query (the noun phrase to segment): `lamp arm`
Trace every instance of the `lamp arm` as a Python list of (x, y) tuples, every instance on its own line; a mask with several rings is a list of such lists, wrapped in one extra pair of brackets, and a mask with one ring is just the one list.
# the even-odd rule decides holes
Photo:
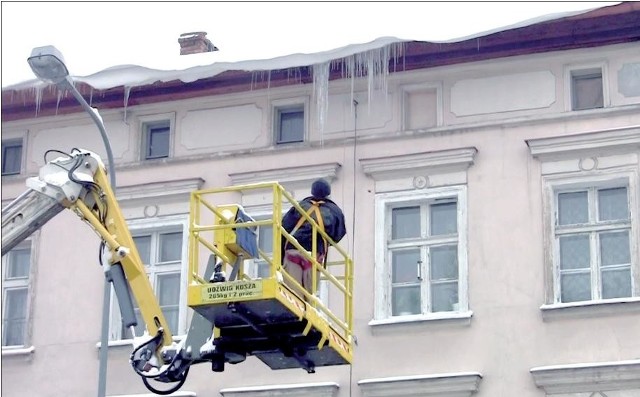
[(109, 170), (109, 174), (111, 187), (114, 192), (116, 191), (116, 182), (114, 164), (113, 154), (110, 143), (103, 120), (96, 109), (92, 108), (82, 96), (69, 76), (66, 76), (65, 79), (58, 84), (61, 88), (65, 88), (69, 90), (87, 113), (88, 113), (98, 128), (100, 132), (106, 151)]

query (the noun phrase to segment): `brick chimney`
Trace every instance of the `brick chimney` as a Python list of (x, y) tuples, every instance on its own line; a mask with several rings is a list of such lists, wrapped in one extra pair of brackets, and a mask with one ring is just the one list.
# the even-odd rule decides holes
[(206, 38), (207, 32), (192, 32), (188, 33), (181, 34), (178, 40), (180, 47), (180, 55), (184, 55), (209, 52), (218, 51), (218, 48), (214, 46), (210, 40)]

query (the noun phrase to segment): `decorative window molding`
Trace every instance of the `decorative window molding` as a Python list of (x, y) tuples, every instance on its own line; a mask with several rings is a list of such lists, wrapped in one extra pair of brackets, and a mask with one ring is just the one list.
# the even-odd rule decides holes
[(466, 184), (467, 179), (466, 171), (473, 164), (477, 150), (474, 146), (465, 148), (382, 157), (361, 159), (360, 163), (365, 174), (370, 176), (376, 181), (376, 192), (400, 190), (419, 189), (431, 187), (459, 184)]
[(411, 376), (365, 379), (358, 382), (362, 392), (363, 397), (458, 397), (467, 397), (479, 391), (480, 382), (482, 379), (482, 374), (475, 372), (466, 372), (464, 373), (438, 374), (434, 375)]
[(144, 183), (136, 185), (126, 186), (118, 186), (116, 193), (117, 199), (120, 204), (133, 202), (142, 200), (148, 202), (148, 198), (163, 198), (177, 201), (188, 200), (192, 191), (201, 189), (205, 181), (200, 178), (185, 179), (157, 182)]
[(530, 372), (537, 387), (543, 389), (547, 395), (566, 393), (593, 392), (602, 392), (618, 390), (640, 389), (640, 359), (624, 361), (547, 366), (531, 368)]
[[(337, 178), (337, 173), (341, 166), (339, 163), (333, 162), (314, 165), (310, 165), (295, 167), (289, 167), (285, 169), (273, 169), (229, 174), (232, 185), (246, 185), (256, 183), (261, 183), (267, 181), (276, 181), (297, 198), (302, 198), (308, 196), (310, 192), (310, 188), (313, 181), (319, 178), (323, 178), (330, 183)], [(246, 207), (252, 207), (253, 212), (270, 212), (272, 208), (271, 195), (265, 195), (263, 191), (252, 190), (248, 190), (242, 194), (242, 205)]]
[(298, 384), (276, 385), (250, 387), (230, 388), (221, 389), (220, 394), (224, 397), (312, 397), (335, 397), (338, 395), (339, 385), (333, 382), (320, 382), (318, 383)]
[(544, 162), (561, 160), (569, 158), (587, 158), (591, 156), (605, 157), (609, 154), (616, 154), (631, 153), (640, 149), (640, 126), (627, 127), (572, 135), (544, 138), (533, 139), (525, 140), (532, 156)]
[(402, 86), (402, 101), (403, 129), (408, 130), (432, 128), (442, 126), (443, 120), (442, 91), (442, 83), (428, 83), (426, 84), (412, 84)]

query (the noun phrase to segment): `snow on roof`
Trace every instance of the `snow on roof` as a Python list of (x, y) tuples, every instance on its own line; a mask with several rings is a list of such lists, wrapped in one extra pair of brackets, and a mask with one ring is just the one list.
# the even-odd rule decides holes
[[(96, 89), (108, 89), (121, 86), (128, 87), (142, 86), (159, 82), (165, 82), (179, 80), (186, 83), (215, 76), (226, 71), (266, 71), (317, 65), (367, 52), (388, 48), (395, 44), (417, 40), (410, 40), (391, 37), (382, 37), (367, 43), (353, 44), (327, 51), (309, 54), (293, 54), (269, 59), (232, 62), (215, 62), (219, 57), (216, 52), (212, 52), (182, 56), (170, 56), (157, 61), (161, 66), (165, 68), (169, 65), (170, 69), (161, 69), (147, 66), (133, 65), (121, 65), (111, 67), (87, 76), (72, 76), (74, 81), (87, 84)], [(515, 29), (556, 19), (568, 17), (588, 12), (593, 9), (550, 14), (534, 18), (517, 23), (468, 36), (445, 40), (430, 42), (439, 43), (450, 43), (463, 41), (492, 34), (498, 32)], [(47, 84), (34, 79), (4, 87), (3, 90), (25, 90), (35, 88), (41, 88)]]

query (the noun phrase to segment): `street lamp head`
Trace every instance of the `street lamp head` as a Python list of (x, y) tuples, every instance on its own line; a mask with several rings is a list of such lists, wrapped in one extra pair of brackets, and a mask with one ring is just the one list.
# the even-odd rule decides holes
[(53, 46), (49, 46), (37, 47), (33, 49), (31, 55), (28, 59), (28, 62), (35, 75), (41, 80), (51, 83), (58, 84), (64, 81), (70, 75), (64, 61), (64, 59), (60, 51)]

